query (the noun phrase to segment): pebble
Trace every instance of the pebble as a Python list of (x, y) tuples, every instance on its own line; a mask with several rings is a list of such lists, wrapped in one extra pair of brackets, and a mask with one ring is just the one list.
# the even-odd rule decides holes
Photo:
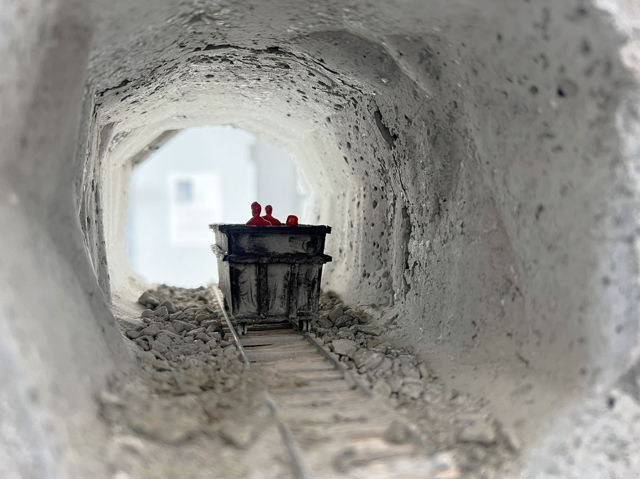
[(377, 367), (382, 361), (384, 357), (380, 354), (369, 350), (365, 348), (360, 348), (353, 356), (353, 360), (355, 364), (358, 369), (363, 368), (364, 371), (366, 371)]
[(176, 308), (172, 302), (168, 300), (166, 300), (161, 303), (160, 304), (161, 307), (165, 307), (170, 315), (171, 314), (177, 313), (177, 309)]
[(388, 379), (388, 383), (391, 388), (392, 392), (396, 393), (399, 392), (403, 384), (403, 380), (402, 376), (398, 374), (394, 374)]
[(337, 339), (339, 340), (334, 340), (331, 344), (335, 353), (343, 356), (347, 356), (351, 358), (356, 351), (357, 350), (357, 346), (355, 342), (351, 340), (345, 339)]
[(184, 331), (189, 331), (196, 328), (195, 327), (195, 326), (187, 322), (179, 320), (173, 322), (173, 327), (178, 334), (179, 334)]
[(346, 314), (344, 314), (337, 318), (334, 323), (334, 327), (339, 328), (351, 325), (353, 321), (352, 317)]
[(205, 321), (210, 319), (211, 317), (210, 313), (206, 312), (198, 312), (195, 316), (194, 321), (199, 324)]
[(388, 442), (395, 444), (406, 444), (411, 442), (412, 436), (411, 432), (408, 426), (399, 420), (395, 419), (391, 423), (387, 428), (383, 434), (383, 438)]
[(391, 359), (387, 357), (384, 357), (383, 359), (376, 368), (372, 370), (377, 376), (384, 375), (386, 372), (391, 370), (393, 363)]
[(245, 449), (252, 442), (253, 436), (253, 427), (249, 424), (238, 424), (237, 422), (231, 423), (230, 421), (224, 423), (219, 432), (220, 437), (229, 444), (239, 449)]
[(333, 323), (327, 318), (319, 318), (321, 319), (317, 320), (317, 323), (320, 328), (324, 328), (327, 329), (332, 327), (333, 325)]
[(489, 446), (496, 443), (496, 432), (494, 426), (491, 424), (480, 420), (466, 426), (458, 433), (457, 439), (459, 442), (468, 443), (476, 443), (485, 446)]
[(169, 349), (167, 345), (160, 341), (157, 340), (152, 342), (152, 350), (156, 351), (162, 354), (166, 353), (170, 350)]
[(224, 356), (228, 358), (235, 358), (237, 355), (237, 349), (235, 345), (230, 345), (224, 349)]
[(161, 330), (160, 326), (156, 323), (152, 323), (146, 328), (142, 331), (142, 334), (145, 335), (152, 336), (156, 336)]
[(338, 305), (331, 312), (327, 318), (333, 322), (335, 321), (342, 316), (343, 316), (344, 312), (342, 306)]
[(420, 379), (421, 375), (419, 369), (415, 366), (409, 362), (405, 361), (401, 361), (400, 366), (400, 370), (403, 375), (408, 378), (413, 378)]
[(153, 308), (157, 307), (160, 303), (160, 302), (155, 296), (148, 292), (144, 292), (138, 299), (138, 302), (144, 306), (148, 308)]
[(353, 329), (355, 333), (360, 332), (369, 335), (375, 336), (379, 336), (381, 333), (381, 329), (378, 327), (371, 325), (356, 325)]
[(405, 378), (403, 382), (399, 392), (405, 395), (414, 400), (418, 399), (422, 394), (424, 389), (424, 385), (420, 379), (412, 378)]
[(391, 387), (385, 379), (380, 379), (373, 385), (372, 391), (376, 394), (384, 398), (388, 398), (392, 392)]
[(130, 339), (136, 339), (138, 338), (142, 335), (141, 332), (140, 332), (133, 330), (129, 330), (125, 332), (125, 336), (129, 338)]
[(204, 333), (204, 328), (196, 328), (187, 332), (186, 335), (189, 336), (191, 335), (196, 336), (200, 333)]
[(164, 306), (160, 306), (162, 307), (159, 307), (154, 311), (156, 318), (160, 319), (161, 321), (165, 321), (169, 319), (169, 313), (166, 307)]

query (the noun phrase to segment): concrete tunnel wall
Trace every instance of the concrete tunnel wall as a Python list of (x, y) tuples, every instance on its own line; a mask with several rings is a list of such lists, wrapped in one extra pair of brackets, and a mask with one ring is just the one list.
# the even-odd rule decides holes
[(561, 434), (559, 425), (593, 395), (604, 394), (637, 357), (636, 162), (637, 99), (634, 58), (623, 41), (635, 17), (624, 2), (607, 2), (613, 16), (586, 2), (407, 2), (399, 6), (335, 2), (320, 5), (282, 2), (214, 3), (61, 1), (44, 4), (28, 0), (0, 10), (0, 55), (6, 68), (0, 84), (3, 241), (0, 350), (12, 367), (2, 369), (2, 408), (20, 433), (4, 443), (38, 443), (28, 457), (12, 458), (15, 471), (89, 468), (72, 452), (88, 448), (86, 430), (96, 430), (92, 394), (111, 372), (131, 363), (109, 313), (108, 301), (136, 287), (123, 250), (127, 183), (132, 168), (177, 129), (206, 124), (232, 124), (277, 143), (295, 155), (316, 193), (317, 222), (334, 226), (324, 284), (352, 304), (373, 304), (391, 323), (389, 333), (397, 343), (413, 347), (451, 386), (486, 397), (498, 418), (516, 429), (527, 445), (525, 460)]

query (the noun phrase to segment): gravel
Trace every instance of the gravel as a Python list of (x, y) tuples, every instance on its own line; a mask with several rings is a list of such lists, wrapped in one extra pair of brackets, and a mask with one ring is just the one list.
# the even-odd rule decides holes
[(139, 302), (148, 308), (142, 312), (139, 324), (129, 321), (120, 324), (138, 359), (139, 368), (131, 372), (117, 375), (99, 396), (101, 418), (118, 433), (125, 431), (150, 441), (172, 446), (181, 446), (201, 436), (218, 437), (234, 448), (246, 448), (260, 434), (260, 428), (253, 423), (254, 413), (264, 407), (261, 397), (262, 385), (256, 372), (248, 371), (239, 358), (237, 348), (224, 341), (216, 303), (210, 290), (204, 288), (186, 289), (162, 286), (157, 290), (150, 290), (141, 295)]
[[(346, 306), (335, 293), (321, 293), (318, 319), (312, 321), (312, 328), (319, 342), (324, 342), (347, 365), (352, 364), (363, 383), (370, 385), (376, 396), (384, 398), (393, 406), (401, 410), (412, 424), (416, 424), (426, 443), (432, 444), (440, 453), (454, 450), (463, 471), (496, 470), (520, 450), (520, 442), (513, 431), (505, 428), (485, 410), (485, 401), (453, 390), (448, 391), (443, 383), (427, 364), (405, 349), (391, 344), (384, 333), (399, 317), (389, 312), (389, 319), (384, 321), (384, 313), (375, 321), (362, 308)], [(401, 423), (390, 426), (384, 437), (389, 441), (401, 443), (407, 440), (407, 431)], [(339, 462), (343, 466), (349, 462), (346, 456)]]

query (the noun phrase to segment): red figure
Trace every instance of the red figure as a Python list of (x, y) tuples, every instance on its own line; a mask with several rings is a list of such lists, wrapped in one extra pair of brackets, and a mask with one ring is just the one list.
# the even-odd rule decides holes
[(260, 214), (262, 209), (261, 205), (257, 202), (253, 202), (251, 205), (252, 213), (252, 218), (246, 223), (247, 225), (264, 226), (269, 226), (272, 224), (260, 217)]
[(272, 205), (268, 205), (265, 207), (266, 215), (262, 217), (264, 220), (268, 221), (271, 225), (275, 225), (278, 226), (283, 224), (279, 221), (279, 220), (272, 216)]
[(293, 215), (289, 215), (286, 221), (286, 225), (289, 226), (298, 226), (298, 220), (297, 216)]

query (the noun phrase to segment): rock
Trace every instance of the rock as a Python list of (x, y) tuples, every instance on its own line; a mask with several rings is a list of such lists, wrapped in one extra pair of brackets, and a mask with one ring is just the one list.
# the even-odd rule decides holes
[(400, 366), (400, 371), (404, 377), (409, 378), (414, 378), (419, 380), (421, 376), (419, 369), (411, 363), (407, 361), (401, 361)]
[(230, 343), (225, 340), (221, 340), (220, 343), (220, 347), (225, 349), (230, 346)]
[(399, 420), (395, 419), (387, 428), (383, 434), (383, 438), (388, 442), (395, 444), (406, 444), (412, 441), (412, 435), (409, 426)]
[(405, 378), (399, 391), (400, 393), (405, 395), (414, 400), (418, 399), (422, 395), (424, 388), (422, 381), (418, 378)]
[(157, 307), (160, 303), (160, 301), (153, 295), (149, 292), (145, 292), (138, 298), (138, 302), (144, 306), (148, 308), (153, 308)]
[(522, 443), (520, 439), (517, 435), (515, 431), (509, 427), (504, 425), (505, 424), (498, 423), (495, 428), (498, 434), (505, 442), (507, 446), (512, 452), (516, 453), (522, 448)]
[(140, 332), (133, 330), (129, 330), (125, 332), (125, 336), (130, 339), (136, 339), (140, 337), (142, 335), (141, 332)]
[(191, 336), (191, 335), (195, 336), (200, 333), (204, 333), (204, 328), (196, 328), (187, 332), (187, 336)]
[(211, 320), (211, 316), (210, 313), (206, 312), (198, 312), (195, 316), (194, 321), (199, 324), (207, 320)]
[(496, 443), (496, 432), (493, 425), (484, 421), (480, 420), (466, 426), (459, 432), (457, 439), (459, 442), (468, 443), (475, 443), (487, 446), (492, 445)]
[(334, 325), (333, 324), (328, 318), (321, 318), (317, 320), (317, 323), (318, 327), (326, 329), (330, 328)]
[(388, 357), (384, 357), (382, 361), (379, 364), (373, 371), (378, 377), (385, 374), (386, 372), (391, 370), (393, 364), (392, 360)]
[(334, 307), (334, 308), (329, 315), (327, 318), (333, 322), (335, 321), (342, 316), (343, 316), (344, 312), (343, 307), (339, 305)]
[(186, 317), (185, 313), (181, 312), (183, 311), (178, 311), (178, 312), (171, 314), (170, 313), (169, 320), (172, 321), (183, 319)]
[(343, 315), (336, 319), (334, 323), (334, 327), (339, 328), (345, 327), (351, 325), (353, 321), (352, 317), (346, 314), (343, 314)]
[(152, 336), (156, 336), (161, 330), (160, 326), (156, 323), (152, 323), (146, 328), (142, 331), (142, 334), (145, 335)]
[(206, 333), (202, 332), (196, 335), (196, 339), (203, 341), (203, 343), (206, 343), (210, 341), (211, 339)]
[(430, 374), (430, 372), (426, 364), (427, 363), (420, 363), (418, 366), (419, 371), (422, 378), (427, 379), (425, 378), (429, 378)]
[(224, 349), (224, 356), (231, 359), (235, 359), (237, 356), (237, 349), (235, 345), (230, 345)]
[(150, 341), (146, 338), (148, 337), (143, 337), (135, 340), (136, 344), (144, 351), (149, 351), (151, 348)]
[(153, 350), (158, 352), (162, 354), (167, 353), (169, 350), (168, 345), (167, 345), (160, 341), (156, 340), (157, 341), (153, 341), (151, 348)]
[(152, 403), (149, 407), (140, 409), (129, 409), (125, 415), (128, 424), (135, 431), (151, 439), (169, 444), (174, 444), (182, 442), (198, 433), (201, 429), (203, 422), (201, 418), (189, 411), (184, 411), (178, 408), (171, 409)]
[(331, 344), (335, 353), (343, 356), (347, 356), (351, 358), (357, 349), (357, 345), (354, 341), (346, 339), (337, 339), (339, 340), (334, 340)]
[(146, 309), (141, 313), (141, 317), (144, 318), (151, 318), (155, 317), (155, 312), (151, 309)]
[(399, 392), (403, 384), (403, 377), (399, 374), (393, 374), (388, 380), (388, 382), (391, 388), (392, 392), (396, 393)]
[(381, 379), (377, 382), (376, 382), (372, 389), (374, 393), (384, 398), (388, 398), (392, 392), (390, 385), (389, 385), (385, 379)]
[(218, 320), (209, 319), (204, 321), (199, 325), (202, 327), (206, 330), (210, 328), (210, 327), (214, 329), (213, 330), (217, 331), (221, 331), (222, 330), (222, 326), (220, 321)]
[(354, 333), (360, 332), (364, 334), (375, 336), (379, 336), (381, 333), (381, 328), (371, 325), (356, 325), (353, 329)]
[(156, 359), (152, 361), (151, 360), (150, 363), (157, 371), (169, 371), (172, 369), (169, 365), (168, 361), (164, 360)]
[(364, 371), (377, 367), (384, 357), (378, 353), (373, 352), (365, 348), (362, 348), (355, 352), (352, 358), (355, 364), (358, 369), (363, 368)]
[(219, 435), (224, 441), (233, 446), (240, 449), (244, 449), (249, 446), (253, 438), (253, 427), (249, 424), (245, 423), (241, 424), (234, 422), (233, 423), (225, 421), (219, 431)]
[(173, 322), (173, 327), (178, 334), (182, 333), (184, 331), (189, 331), (195, 329), (195, 326), (191, 324), (184, 321), (178, 320)]
[(169, 300), (166, 300), (161, 303), (160, 304), (161, 307), (165, 307), (170, 315), (171, 314), (177, 313), (177, 310), (173, 303)]
[(159, 307), (154, 311), (155, 317), (162, 321), (165, 321), (169, 319), (169, 314), (167, 308), (164, 306), (160, 306), (162, 307)]
[(341, 331), (338, 331), (337, 335), (339, 339), (344, 339), (355, 340), (355, 338), (354, 334), (350, 331), (346, 330), (348, 331), (339, 330)]

